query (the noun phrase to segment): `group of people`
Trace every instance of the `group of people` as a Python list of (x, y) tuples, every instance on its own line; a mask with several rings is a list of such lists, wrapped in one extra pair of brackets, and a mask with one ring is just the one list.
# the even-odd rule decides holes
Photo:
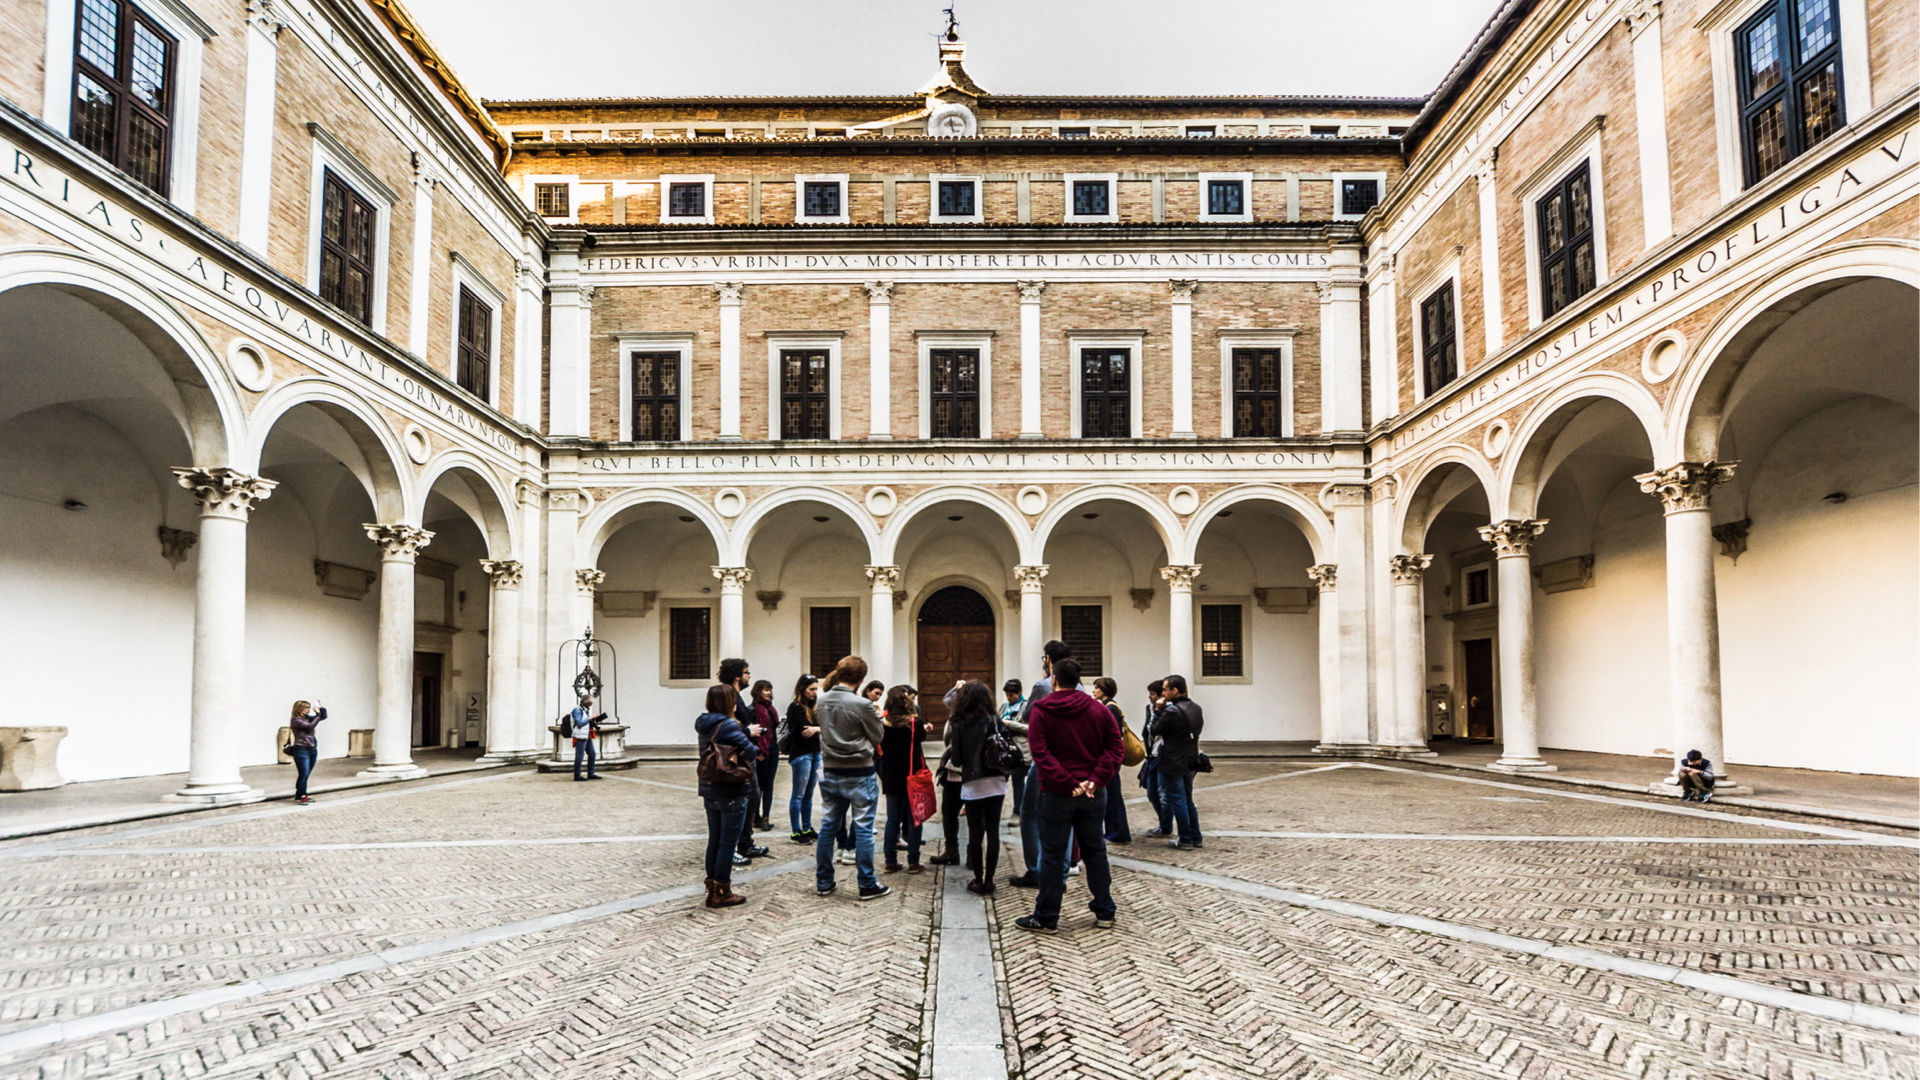
[[(879, 872), (922, 873), (923, 826), (930, 813), (914, 814), (916, 778), (929, 773), (937, 790), (944, 846), (927, 864), (961, 865), (960, 822), (969, 828), (964, 860), (972, 893), (993, 895), (1001, 852), (1001, 816), (1010, 796), (1020, 824), (1022, 868), (1007, 884), (1037, 890), (1033, 913), (1015, 920), (1021, 929), (1052, 934), (1058, 927), (1067, 876), (1084, 872), (1096, 928), (1112, 927), (1116, 914), (1106, 844), (1132, 842), (1120, 777), (1129, 737), (1116, 682), (1102, 676), (1083, 689), (1081, 665), (1062, 641), (1048, 641), (1042, 653), (1044, 675), (1025, 697), (1017, 680), (1004, 684), (1001, 704), (985, 682), (961, 681), (945, 694), (944, 752), (937, 764), (927, 764), (922, 745), (935, 726), (922, 718), (916, 689), (868, 681), (865, 660), (848, 655), (823, 679), (802, 675), (782, 716), (766, 680), (751, 684), (746, 660), (725, 659), (695, 726), (702, 763), (699, 791), (707, 810), (706, 906), (720, 909), (745, 902), (732, 886), (732, 871), (770, 853), (752, 840), (754, 829), (769, 830), (776, 762), (784, 753), (791, 769), (790, 840), (815, 847), (816, 892), (823, 897), (837, 892), (836, 865), (853, 864), (857, 900), (877, 899), (890, 893)], [(1158, 819), (1146, 834), (1181, 850), (1204, 844), (1192, 795), (1194, 773), (1211, 768), (1198, 748), (1205, 717), (1179, 674), (1149, 683), (1138, 778)], [(885, 796), (884, 867), (876, 869), (875, 821)], [(720, 760), (753, 764), (722, 775)], [(820, 826), (812, 827), (816, 792), (821, 806)]]

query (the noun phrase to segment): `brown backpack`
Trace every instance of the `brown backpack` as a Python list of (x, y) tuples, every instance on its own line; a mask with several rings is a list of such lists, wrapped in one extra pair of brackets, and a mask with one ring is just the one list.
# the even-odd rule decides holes
[(696, 772), (699, 780), (709, 783), (724, 784), (734, 784), (747, 783), (753, 776), (753, 766), (744, 756), (739, 747), (710, 738), (700, 757)]

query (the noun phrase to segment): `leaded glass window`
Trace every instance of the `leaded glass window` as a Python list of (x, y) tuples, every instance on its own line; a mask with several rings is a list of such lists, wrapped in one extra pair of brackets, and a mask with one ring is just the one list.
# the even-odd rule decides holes
[(1103, 624), (1104, 608), (1097, 604), (1065, 604), (1060, 607), (1060, 640), (1071, 648), (1073, 658), (1080, 663), (1083, 679), (1089, 679), (1103, 675), (1103, 651), (1104, 643)]
[(459, 315), (456, 381), (459, 386), (483, 400), (490, 400), (492, 357), (492, 308), (478, 297), (474, 292), (463, 285), (458, 289)]
[(669, 184), (668, 197), (668, 217), (704, 217), (706, 213), (706, 185), (698, 182), (678, 182)]
[(1456, 345), (1454, 284), (1448, 281), (1421, 303), (1421, 339), (1425, 393), (1429, 397), (1458, 377), (1458, 359)]
[(829, 438), (830, 380), (830, 356), (825, 350), (782, 350), (781, 355), (781, 384), (780, 388), (781, 438), (789, 440), (823, 440)]
[(852, 608), (842, 606), (834, 607), (816, 606), (809, 609), (809, 672), (820, 673), (821, 677), (833, 670), (840, 659), (853, 653), (852, 632)]
[(1746, 183), (1755, 184), (1834, 133), (1845, 123), (1841, 86), (1841, 61), (1836, 0), (1775, 0), (1736, 33), (1743, 149)]
[(1237, 604), (1203, 604), (1200, 611), (1201, 633), (1201, 676), (1206, 677), (1238, 678), (1244, 675), (1242, 606)]
[(319, 297), (362, 324), (371, 324), (374, 293), (374, 243), (376, 219), (374, 207), (328, 168), (323, 175), (320, 275)]
[(669, 667), (668, 676), (670, 680), (702, 680), (710, 677), (711, 641), (711, 609), (704, 607), (677, 607), (669, 609)]
[(1088, 438), (1131, 438), (1131, 353), (1125, 349), (1084, 349), (1081, 353), (1081, 436)]
[(1583, 163), (1537, 202), (1542, 318), (1549, 318), (1596, 287), (1595, 244), (1589, 163)]
[(1245, 213), (1245, 185), (1243, 181), (1237, 180), (1209, 180), (1207, 193), (1209, 214), (1219, 216), (1237, 216)]
[(1376, 179), (1342, 179), (1341, 184), (1341, 214), (1359, 216), (1366, 213), (1378, 204), (1380, 196), (1380, 181)]
[(974, 349), (935, 349), (929, 351), (929, 433), (931, 438), (978, 438), (980, 434), (979, 351)]
[(809, 181), (804, 184), (804, 214), (808, 217), (839, 217), (842, 212), (842, 194), (841, 185), (834, 181)]
[(544, 217), (566, 217), (570, 215), (569, 187), (566, 183), (535, 184), (535, 200), (537, 213)]
[(635, 441), (680, 441), (680, 412), (679, 353), (669, 352), (637, 352), (630, 355), (632, 399), (631, 438)]
[(1111, 186), (1107, 180), (1075, 180), (1072, 184), (1072, 195), (1073, 213), (1077, 216), (1105, 216), (1111, 212)]
[(1232, 349), (1232, 400), (1234, 437), (1279, 438), (1283, 435), (1284, 375), (1283, 352), (1277, 347)]
[(77, 6), (74, 75), (70, 136), (83, 147), (130, 175), (134, 180), (158, 194), (167, 195), (170, 169), (170, 143), (177, 42), (137, 7), (122, 0), (79, 0)]
[(976, 215), (976, 184), (972, 181), (940, 181), (938, 187), (938, 214), (943, 217), (970, 217)]

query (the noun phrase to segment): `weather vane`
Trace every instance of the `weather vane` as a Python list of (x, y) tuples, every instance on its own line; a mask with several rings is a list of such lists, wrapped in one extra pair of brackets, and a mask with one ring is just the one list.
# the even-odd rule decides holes
[(948, 42), (957, 42), (959, 39), (957, 31), (957, 17), (955, 13), (955, 5), (950, 5), (942, 10), (948, 19), (945, 37)]

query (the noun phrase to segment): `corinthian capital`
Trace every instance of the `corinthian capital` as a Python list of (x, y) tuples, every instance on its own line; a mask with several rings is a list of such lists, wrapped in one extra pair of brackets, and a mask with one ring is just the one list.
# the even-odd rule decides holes
[(723, 591), (729, 590), (740, 591), (753, 578), (753, 572), (750, 568), (742, 566), (734, 567), (715, 566), (711, 568), (713, 576), (720, 581)]
[(578, 592), (583, 595), (592, 596), (598, 588), (604, 581), (606, 575), (604, 571), (589, 568), (576, 570), (576, 580)]
[(1022, 592), (1040, 592), (1043, 587), (1043, 581), (1050, 571), (1050, 564), (1020, 564), (1013, 568), (1016, 579), (1020, 586)]
[(1528, 556), (1534, 538), (1541, 534), (1548, 523), (1548, 519), (1508, 519), (1477, 528), (1478, 533), (1482, 539), (1493, 546), (1497, 557), (1502, 558)]
[(1430, 554), (1393, 555), (1390, 560), (1390, 569), (1395, 584), (1409, 584), (1416, 585), (1420, 583), (1424, 572), (1431, 564), (1434, 556)]
[(871, 305), (888, 304), (896, 284), (891, 281), (869, 281), (862, 284), (869, 295)]
[(1629, 24), (1630, 38), (1636, 39), (1647, 30), (1655, 25), (1660, 16), (1661, 0), (1632, 0), (1625, 13), (1625, 21)]
[(1642, 490), (1661, 499), (1666, 514), (1709, 509), (1711, 488), (1730, 481), (1739, 461), (1698, 463), (1680, 462), (1668, 468), (1635, 476)]
[(1202, 567), (1199, 563), (1191, 565), (1170, 565), (1160, 568), (1159, 573), (1168, 583), (1171, 590), (1184, 591), (1190, 590)]
[(1322, 593), (1331, 592), (1336, 588), (1337, 564), (1318, 564), (1306, 568), (1306, 573), (1317, 585)]
[(173, 470), (181, 487), (192, 492), (199, 503), (202, 516), (246, 520), (256, 503), (269, 497), (277, 482), (260, 477), (251, 476), (225, 466), (208, 469), (177, 467)]
[(1186, 303), (1191, 301), (1193, 295), (1199, 284), (1197, 280), (1169, 280), (1169, 286), (1171, 298), (1174, 303)]
[(1046, 288), (1047, 282), (1043, 280), (1015, 281), (1023, 302), (1038, 303)]
[(744, 291), (744, 283), (736, 282), (718, 282), (713, 285), (723, 306), (736, 306), (741, 303)]
[(900, 584), (901, 567), (891, 565), (869, 565), (864, 567), (866, 577), (872, 587), (877, 591), (882, 590), (891, 591)]
[(363, 526), (368, 536), (381, 547), (383, 561), (398, 561), (413, 562), (421, 549), (429, 545), (434, 533), (424, 529), (403, 524), (386, 524), (368, 523)]
[(496, 589), (516, 589), (521, 586), (523, 575), (523, 564), (516, 560), (481, 560), (480, 565), (483, 571), (488, 577), (492, 587)]

